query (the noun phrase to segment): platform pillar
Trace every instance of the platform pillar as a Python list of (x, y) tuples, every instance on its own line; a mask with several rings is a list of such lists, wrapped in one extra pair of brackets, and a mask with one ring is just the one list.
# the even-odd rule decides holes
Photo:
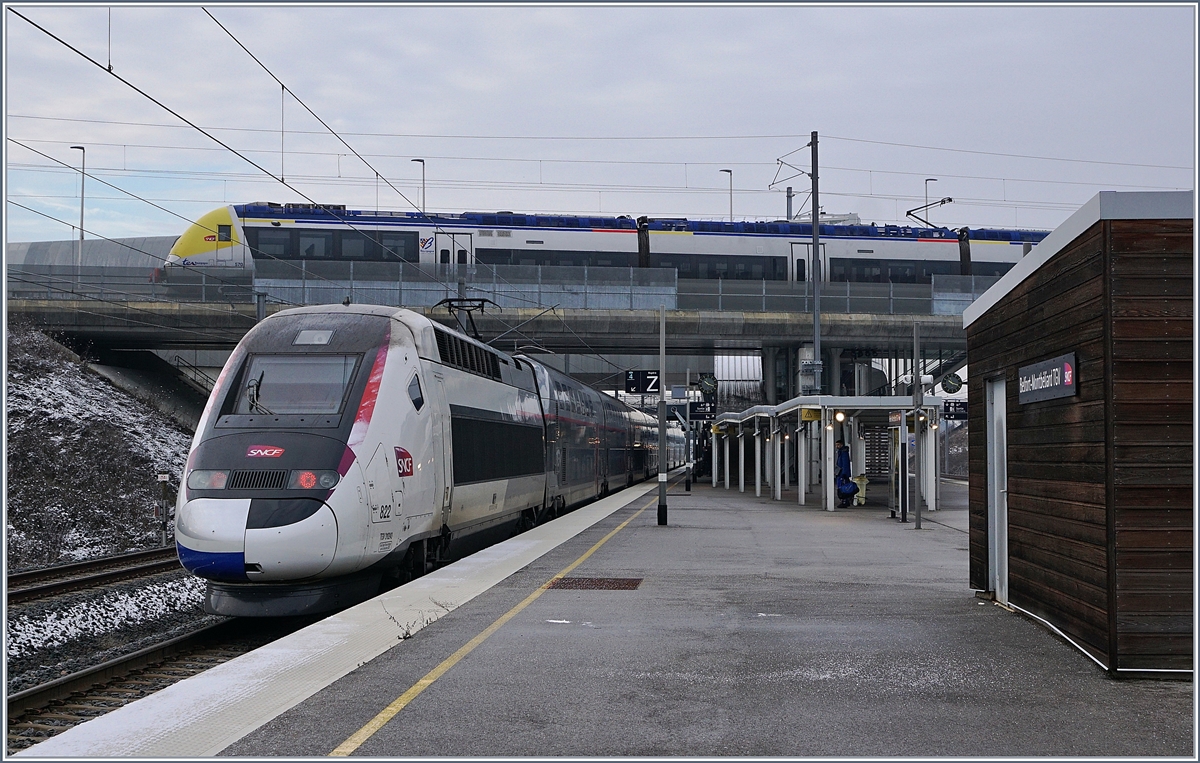
[(802, 423), (798, 423), (796, 434), (797, 460), (798, 473), (797, 477), (798, 499), (799, 505), (805, 505), (808, 486), (807, 481), (808, 477), (807, 472), (808, 457), (807, 452), (807, 426)]
[(711, 439), (710, 460), (710, 466), (712, 482), (712, 487), (716, 489), (718, 482), (718, 465), (717, 434), (714, 430), (710, 435)]
[(777, 419), (771, 418), (771, 434), (773, 445), (772, 451), (773, 495), (773, 499), (777, 501), (782, 500), (782, 486), (783, 482), (781, 477), (782, 451), (782, 433), (778, 426)]
[(730, 435), (727, 431), (724, 435), (723, 449), (724, 453), (723, 465), (724, 471), (724, 486), (726, 490), (730, 490), (730, 474), (731, 470), (730, 465)]
[(822, 422), (825, 426), (822, 430), (824, 440), (822, 458), (823, 464), (821, 473), (823, 488), (825, 507), (827, 511), (834, 511), (836, 502), (834, 472), (834, 467), (836, 455), (834, 451), (835, 434), (833, 428), (828, 425), (832, 422), (832, 411), (827, 410)]
[(761, 497), (762, 491), (762, 459), (761, 436), (758, 421), (756, 416), (755, 421), (754, 445), (755, 481), (755, 489), (756, 497)]
[(791, 463), (791, 451), (793, 444), (789, 438), (785, 438), (783, 443), (784, 451), (784, 467), (782, 471), (783, 483), (783, 488), (787, 489), (789, 486)]
[(739, 484), (739, 492), (745, 493), (745, 471), (744, 436), (739, 423), (738, 444)]

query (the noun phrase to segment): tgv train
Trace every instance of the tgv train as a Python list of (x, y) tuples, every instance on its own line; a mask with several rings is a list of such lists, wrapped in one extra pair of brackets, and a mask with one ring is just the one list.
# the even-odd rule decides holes
[(210, 613), (241, 616), (282, 616), (329, 611), (367, 598), (386, 586), (425, 572), (457, 538), (508, 523), (524, 528), (657, 473), (660, 456), (677, 465), (683, 459), (683, 434), (673, 428), (666, 454), (659, 446), (657, 420), (527, 357), (510, 356), (401, 308), (333, 305), (291, 309), (266, 318), (245, 335), (220, 373), (193, 440), (176, 509), (176, 543), (182, 566), (208, 581), (204, 608)]
[[(811, 269), (812, 224), (788, 222), (722, 222), (620, 217), (586, 217), (499, 213), (433, 214), (345, 210), (344, 206), (258, 203), (222, 207), (204, 215), (176, 241), (163, 272), (168, 280), (179, 264), (227, 269), (225, 274), (270, 270), (269, 277), (288, 277), (301, 261), (340, 263), (402, 262), (449, 265), (542, 265), (676, 268), (680, 278), (806, 281)], [(1049, 232), (1026, 230), (919, 228), (903, 226), (821, 223), (820, 272), (824, 281), (929, 283), (934, 274), (960, 274), (968, 262), (970, 275), (1001, 276)]]

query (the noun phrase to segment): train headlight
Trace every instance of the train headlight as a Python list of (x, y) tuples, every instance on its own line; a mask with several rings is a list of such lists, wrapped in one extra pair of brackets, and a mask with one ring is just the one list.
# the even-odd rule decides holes
[(310, 490), (317, 489), (331, 489), (337, 485), (340, 480), (340, 474), (334, 470), (295, 470), (290, 473), (288, 489)]
[(208, 490), (225, 489), (230, 472), (227, 470), (202, 470), (198, 469), (190, 472), (187, 478), (187, 487), (192, 490)]

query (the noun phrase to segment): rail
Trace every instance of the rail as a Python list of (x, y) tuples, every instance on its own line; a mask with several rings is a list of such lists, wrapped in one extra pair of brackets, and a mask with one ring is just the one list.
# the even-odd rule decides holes
[(179, 565), (176, 549), (172, 546), (50, 567), (16, 573), (7, 576), (7, 600), (10, 605), (43, 598), (71, 591), (117, 581), (178, 569)]
[(195, 630), (140, 650), (67, 675), (46, 683), (16, 692), (7, 697), (7, 709), (10, 717), (32, 709), (43, 707), (56, 700), (67, 698), (75, 693), (92, 688), (114, 678), (121, 677), (136, 669), (159, 662), (194, 646), (198, 643), (230, 629), (230, 620), (205, 625)]

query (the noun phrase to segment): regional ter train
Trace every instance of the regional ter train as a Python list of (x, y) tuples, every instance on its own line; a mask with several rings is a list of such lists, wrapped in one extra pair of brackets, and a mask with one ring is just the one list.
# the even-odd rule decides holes
[[(505, 212), (452, 214), (347, 210), (342, 205), (256, 203), (221, 207), (206, 214), (179, 236), (160, 274), (168, 281), (182, 276), (180, 265), (221, 269), (224, 278), (252, 278), (258, 269), (266, 277), (287, 278), (297, 262), (362, 263), (355, 273), (369, 273), (372, 262), (406, 262), (427, 265), (536, 265), (675, 268), (682, 279), (717, 279), (805, 281), (810, 279), (812, 224), (789, 222), (726, 222), (620, 217), (551, 216)], [(1001, 276), (1048, 233), (1044, 231), (921, 227), (821, 223), (820, 269), (824, 281), (929, 283), (934, 275), (970, 274), (982, 276)]]
[(401, 308), (332, 305), (290, 309), (268, 317), (247, 333), (225, 364), (198, 425), (177, 502), (176, 541), (180, 561), (188, 571), (208, 581), (204, 606), (209, 613), (242, 616), (278, 616), (314, 613), (347, 606), (431, 568), (456, 538), (508, 524), (522, 529), (657, 473), (660, 457), (674, 464), (682, 460), (682, 433), (671, 429), (665, 454), (653, 418), (527, 357), (508, 355)]

